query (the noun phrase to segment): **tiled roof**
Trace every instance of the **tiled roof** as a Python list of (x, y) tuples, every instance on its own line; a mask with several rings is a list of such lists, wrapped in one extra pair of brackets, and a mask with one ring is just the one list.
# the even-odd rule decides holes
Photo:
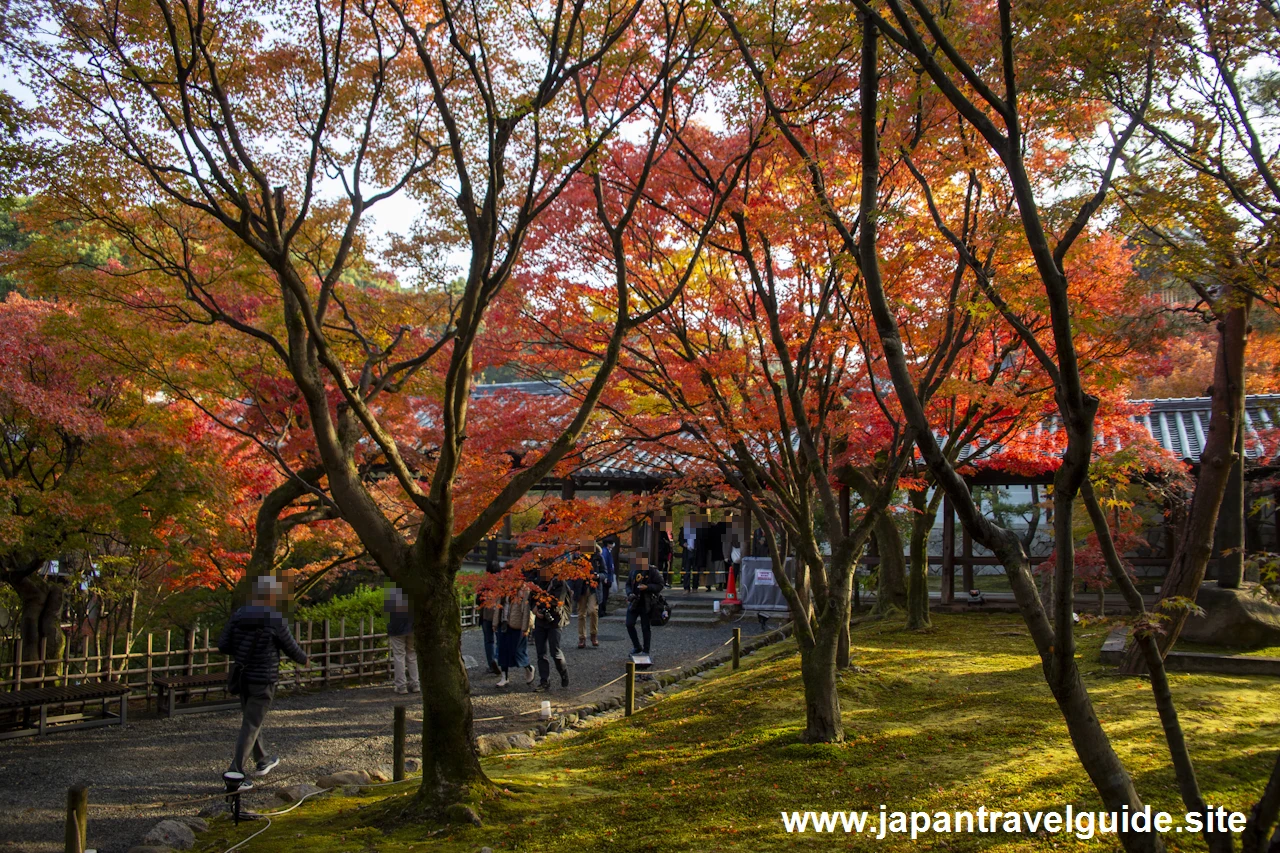
[[(1137, 405), (1148, 407), (1147, 413), (1133, 417), (1135, 421), (1144, 425), (1161, 447), (1179, 459), (1199, 462), (1208, 429), (1210, 413), (1210, 398), (1176, 398), (1132, 401)], [(1245, 455), (1250, 460), (1256, 461), (1264, 455), (1275, 456), (1275, 430), (1280, 429), (1280, 395), (1248, 395), (1245, 401)]]

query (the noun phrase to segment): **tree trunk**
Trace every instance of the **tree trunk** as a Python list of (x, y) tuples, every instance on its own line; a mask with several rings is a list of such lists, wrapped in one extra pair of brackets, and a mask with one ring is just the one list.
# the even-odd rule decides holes
[(60, 660), (64, 639), (60, 626), (60, 620), (65, 590), (62, 583), (36, 574), (32, 574), (20, 579), (13, 585), (21, 601), (19, 620), (23, 651), (23, 661), (29, 663), (24, 669), (23, 677), (33, 677), (37, 674), (41, 648), (43, 643), (47, 660)]
[(906, 584), (906, 568), (901, 534), (890, 514), (882, 512), (876, 522), (873, 535), (876, 543), (879, 557), (877, 594), (875, 613), (884, 615), (901, 610), (906, 607), (908, 599)]
[(251, 596), (253, 580), (273, 573), (280, 540), (284, 530), (279, 517), (296, 501), (308, 494), (308, 486), (315, 487), (324, 476), (323, 466), (313, 466), (302, 470), (278, 485), (262, 499), (255, 517), (254, 543), (243, 577), (233, 590), (233, 608), (247, 604)]
[(929, 539), (936, 515), (936, 510), (930, 511), (925, 492), (911, 492), (911, 503), (916, 512), (913, 516), (909, 541), (910, 555), (910, 565), (907, 583), (907, 629), (919, 630), (931, 627), (928, 586)]
[(812, 648), (801, 654), (801, 667), (805, 698), (806, 726), (803, 738), (807, 743), (836, 743), (845, 741), (838, 690), (838, 682), (836, 662), (837, 631), (820, 631)]
[(1244, 432), (1243, 411), (1237, 421), (1235, 451), (1235, 459), (1229, 474), (1219, 515), (1220, 524), (1218, 574), (1217, 586), (1237, 590), (1244, 579), (1246, 511), (1244, 469)]
[[(1213, 552), (1213, 539), (1219, 513), (1235, 461), (1236, 438), (1243, 410), (1244, 391), (1243, 374), (1251, 297), (1246, 293), (1236, 299), (1241, 304), (1231, 305), (1232, 294), (1229, 290), (1222, 300), (1229, 305), (1218, 325), (1218, 346), (1211, 396), (1211, 409), (1208, 433), (1202, 451), (1200, 468), (1187, 517), (1179, 538), (1154, 612), (1164, 618), (1164, 631), (1156, 637), (1162, 657), (1173, 647), (1187, 617), (1186, 609), (1167, 605), (1172, 598), (1195, 600)], [(1147, 670), (1143, 655), (1137, 643), (1131, 644), (1119, 671), (1129, 674), (1141, 674)]]
[(414, 619), (414, 630), (423, 710), (422, 749), (423, 774), (417, 800), (428, 816), (448, 822), (479, 821), (473, 807), (478, 795), (484, 796), (493, 788), (481, 767), (475, 745), (469, 681), (461, 654), (460, 602), (454, 584), (457, 568), (427, 561), (426, 565), (411, 567), (407, 574), (422, 579), (421, 593), (409, 593)]

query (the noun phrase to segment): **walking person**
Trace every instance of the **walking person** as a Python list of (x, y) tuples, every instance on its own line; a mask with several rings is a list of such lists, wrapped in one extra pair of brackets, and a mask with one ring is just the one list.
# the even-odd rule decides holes
[(735, 588), (740, 590), (742, 558), (742, 550), (737, 533), (731, 535), (729, 557), (729, 571), (731, 571), (734, 577)]
[(234, 687), (239, 694), (242, 711), (242, 722), (229, 770), (247, 776), (240, 784), (240, 792), (253, 788), (245, 767), (252, 756), (254, 763), (251, 775), (262, 778), (280, 763), (280, 757), (268, 755), (262, 737), (262, 729), (273, 700), (279, 676), (280, 651), (303, 667), (309, 659), (294, 638), (283, 615), (276, 610), (282, 595), (281, 583), (273, 577), (263, 576), (254, 581), (252, 601), (234, 612), (219, 638), (218, 650), (233, 659), (230, 688)]
[(537, 652), (539, 682), (534, 691), (543, 692), (549, 689), (550, 670), (553, 659), (560, 676), (561, 687), (569, 687), (569, 674), (561, 646), (562, 630), (569, 620), (569, 613), (567, 604), (568, 588), (562, 579), (551, 577), (551, 566), (543, 566), (530, 594), (531, 605), (534, 615), (533, 635)]
[(672, 566), (674, 555), (674, 548), (670, 532), (664, 526), (659, 530), (658, 547), (658, 568), (663, 578), (664, 586), (671, 586), (671, 579)]
[(581, 542), (579, 550), (589, 560), (590, 574), (585, 578), (575, 578), (568, 583), (578, 620), (579, 636), (578, 649), (586, 648), (588, 625), (592, 647), (598, 647), (598, 626), (600, 601), (607, 579), (607, 573), (602, 550), (594, 540), (587, 538)]
[[(481, 607), (479, 611), (479, 620), (482, 632), (486, 663), (491, 673), (497, 675), (501, 674), (497, 656), (497, 639), (494, 626), (496, 613), (501, 607), (501, 601), (495, 598), (494, 602), (488, 606)], [(486, 566), (486, 573), (492, 575), (501, 572), (501, 564), (495, 560), (490, 560)]]
[(509, 671), (513, 667), (526, 669), (526, 682), (533, 680), (533, 668), (528, 665), (527, 654), (522, 665), (519, 653), (521, 644), (526, 643), (531, 624), (528, 588), (522, 588), (519, 593), (504, 597), (491, 618), (492, 629), (497, 635), (497, 662), (500, 678), (495, 687), (506, 687), (510, 682)]
[(389, 585), (384, 596), (384, 610), (388, 616), (388, 625), (387, 629), (392, 665), (394, 692), (401, 695), (419, 692), (419, 676), (413, 632), (413, 616), (405, 593), (397, 585)]
[(603, 587), (599, 592), (599, 607), (598, 614), (600, 618), (607, 616), (607, 605), (610, 594), (614, 586), (616, 578), (616, 560), (613, 545), (609, 540), (605, 540), (601, 550), (601, 557), (604, 563), (606, 571)]
[(686, 517), (682, 535), (682, 585), (686, 593), (691, 592), (694, 572), (694, 552), (696, 539), (695, 526), (696, 517), (691, 514)]
[[(649, 566), (646, 558), (642, 556), (632, 557), (632, 567), (627, 584), (627, 592), (629, 604), (626, 619), (626, 627), (633, 647), (632, 655), (649, 654), (651, 639), (652, 616), (658, 595), (664, 587), (660, 572)], [(636, 626), (638, 620), (641, 625), (643, 640), (637, 635)]]

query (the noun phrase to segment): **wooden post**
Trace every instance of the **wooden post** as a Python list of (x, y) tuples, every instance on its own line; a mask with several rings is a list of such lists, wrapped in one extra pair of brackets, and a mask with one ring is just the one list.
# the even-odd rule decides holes
[(340, 644), (338, 656), (339, 662), (338, 666), (339, 680), (345, 680), (348, 648), (347, 641), (347, 636), (345, 628), (345, 616), (341, 616), (339, 626), (339, 644)]
[(84, 853), (86, 844), (88, 788), (82, 784), (68, 788), (67, 797), (65, 836), (65, 853)]
[(971, 537), (967, 528), (962, 531), (962, 568), (963, 592), (967, 595), (970, 590), (974, 589), (974, 582), (973, 545)]
[(405, 777), (405, 748), (406, 726), (406, 707), (402, 704), (396, 704), (394, 708), (393, 739), (393, 781), (403, 781)]
[(625, 716), (630, 716), (634, 714), (635, 700), (635, 679), (636, 665), (634, 661), (628, 660), (626, 664), (625, 695)]
[(735, 670), (739, 669), (740, 665), (741, 641), (741, 628), (736, 626), (733, 630), (732, 655), (732, 669)]
[(955, 539), (955, 516), (953, 507), (949, 497), (944, 497), (942, 509), (943, 516), (941, 582), (940, 596), (942, 605), (949, 605), (953, 603), (954, 597)]
[(323, 669), (322, 680), (325, 687), (329, 687), (330, 683), (330, 659), (331, 637), (331, 629), (330, 620), (326, 618), (323, 623)]
[(153, 687), (153, 636), (149, 631), (146, 641), (145, 674), (146, 707), (148, 712), (150, 711), (151, 699), (151, 695)]
[(60, 682), (62, 686), (69, 686), (70, 682), (69, 678), (70, 672), (70, 653), (71, 639), (69, 633), (64, 639), (63, 644), (62, 659), (59, 674)]
[(198, 629), (198, 625), (185, 630), (185, 634), (184, 638), (185, 642), (184, 661), (185, 674), (189, 676), (194, 674), (195, 642), (195, 634)]
[(37, 683), (37, 687), (43, 687), (45, 683), (46, 668), (45, 663), (47, 655), (47, 637), (41, 637), (39, 644), (39, 657), (38, 666), (36, 673), (38, 678)]
[(313, 666), (311, 662), (314, 655), (313, 630), (313, 621), (308, 619), (306, 633), (307, 639), (305, 648), (308, 658), (306, 681), (307, 686), (309, 686), (312, 678), (312, 674)]
[(23, 650), (23, 641), (20, 631), (15, 638), (14, 666), (13, 671), (14, 676), (13, 691), (17, 691), (21, 689), (22, 678)]
[(503, 541), (500, 553), (509, 559), (514, 555), (513, 540), (513, 528), (511, 515), (509, 513), (503, 516), (503, 524), (502, 528), (503, 534)]

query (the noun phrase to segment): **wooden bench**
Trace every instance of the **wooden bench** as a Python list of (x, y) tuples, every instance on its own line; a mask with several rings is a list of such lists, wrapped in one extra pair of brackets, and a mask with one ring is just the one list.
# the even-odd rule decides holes
[[(0, 739), (45, 734), (53, 724), (61, 728), (83, 728), (126, 723), (130, 688), (124, 684), (109, 681), (54, 687), (45, 687), (0, 693), (0, 712), (23, 710), (23, 722), (20, 728), (0, 732)], [(102, 701), (102, 715), (88, 716), (82, 712), (52, 716), (48, 715), (48, 706), (93, 702)], [(107, 702), (119, 698), (119, 714), (109, 711)], [(39, 712), (38, 724), (32, 726), (32, 710), (38, 708)]]
[[(224, 671), (203, 674), (174, 676), (157, 676), (153, 678), (153, 684), (157, 692), (157, 707), (164, 709), (166, 717), (170, 718), (179, 713), (185, 713), (231, 709), (240, 707), (239, 699), (230, 696), (226, 701), (190, 703), (189, 699), (191, 691), (202, 691), (205, 695), (211, 690), (226, 690), (228, 676)], [(178, 693), (187, 694), (187, 701), (180, 704), (175, 700)]]

